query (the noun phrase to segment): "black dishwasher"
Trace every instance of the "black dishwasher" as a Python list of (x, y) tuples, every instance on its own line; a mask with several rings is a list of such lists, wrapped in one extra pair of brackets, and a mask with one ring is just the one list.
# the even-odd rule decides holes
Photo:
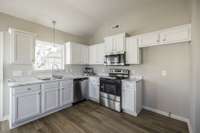
[(74, 80), (74, 84), (73, 82), (74, 86), (73, 99), (73, 103), (75, 104), (80, 102), (86, 99), (87, 99), (88, 95), (88, 78), (77, 78), (75, 79)]

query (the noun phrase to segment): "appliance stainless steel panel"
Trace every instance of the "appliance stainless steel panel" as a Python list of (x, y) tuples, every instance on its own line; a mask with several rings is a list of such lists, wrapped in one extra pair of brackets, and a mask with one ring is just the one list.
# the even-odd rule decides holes
[(102, 92), (100, 93), (100, 97), (107, 98), (107, 99), (119, 102), (121, 101), (121, 97), (119, 96), (117, 96), (110, 94)]
[(116, 101), (111, 100), (103, 97), (100, 98), (100, 103), (106, 107), (110, 108), (111, 109), (116, 111), (121, 112), (121, 103)]
[(125, 61), (126, 58), (125, 57), (126, 53), (119, 53), (121, 54), (117, 54), (105, 55), (105, 58), (104, 65), (112, 65), (110, 66), (115, 65), (113, 66), (120, 65), (125, 65), (126, 63), (126, 59)]

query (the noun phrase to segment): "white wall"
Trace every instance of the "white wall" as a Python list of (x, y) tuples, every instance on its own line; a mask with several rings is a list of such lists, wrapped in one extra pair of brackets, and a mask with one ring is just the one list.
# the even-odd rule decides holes
[(193, 65), (192, 73), (193, 83), (192, 81), (193, 89), (191, 105), (192, 107), (191, 116), (191, 121), (193, 129), (193, 133), (199, 133), (200, 131), (200, 58), (199, 60), (200, 54), (200, 1), (198, 0), (193, 0), (193, 12), (192, 21), (193, 31), (192, 42), (192, 67)]
[[(127, 67), (133, 71), (135, 70), (140, 73), (144, 74), (144, 105), (153, 108), (163, 111), (178, 115), (182, 117), (189, 118), (190, 116), (190, 98), (192, 89), (191, 88), (191, 45), (187, 43), (180, 44), (162, 46), (158, 46), (147, 48), (143, 48), (143, 65), (134, 65)], [(137, 9), (115, 20), (111, 20), (110, 22), (106, 23), (100, 27), (94, 36), (90, 41), (90, 44), (98, 43), (103, 41), (103, 37), (114, 34), (122, 32), (126, 32), (131, 35), (136, 35), (142, 33), (159, 30), (170, 27), (187, 23), (191, 23), (191, 3), (187, 0), (178, 0), (174, 1), (157, 1), (154, 3), (150, 3), (147, 5), (143, 5)], [(168, 74), (166, 77), (161, 77), (161, 70), (166, 70)], [(119, 24), (121, 28), (114, 30), (111, 28), (115, 24)], [(101, 67), (95, 66), (96, 69), (102, 69)]]

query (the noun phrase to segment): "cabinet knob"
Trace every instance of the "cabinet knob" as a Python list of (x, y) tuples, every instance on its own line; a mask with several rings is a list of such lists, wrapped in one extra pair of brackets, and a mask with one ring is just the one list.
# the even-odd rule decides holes
[(26, 89), (29, 91), (32, 89), (30, 88)]
[(163, 41), (166, 41), (166, 38), (164, 38)]

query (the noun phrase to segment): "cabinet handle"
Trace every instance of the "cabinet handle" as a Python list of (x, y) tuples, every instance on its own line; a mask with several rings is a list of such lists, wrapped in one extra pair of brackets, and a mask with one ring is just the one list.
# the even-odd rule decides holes
[(162, 40), (165, 41), (166, 41), (166, 37), (165, 39)]
[(33, 89), (29, 88), (27, 90), (29, 91)]

